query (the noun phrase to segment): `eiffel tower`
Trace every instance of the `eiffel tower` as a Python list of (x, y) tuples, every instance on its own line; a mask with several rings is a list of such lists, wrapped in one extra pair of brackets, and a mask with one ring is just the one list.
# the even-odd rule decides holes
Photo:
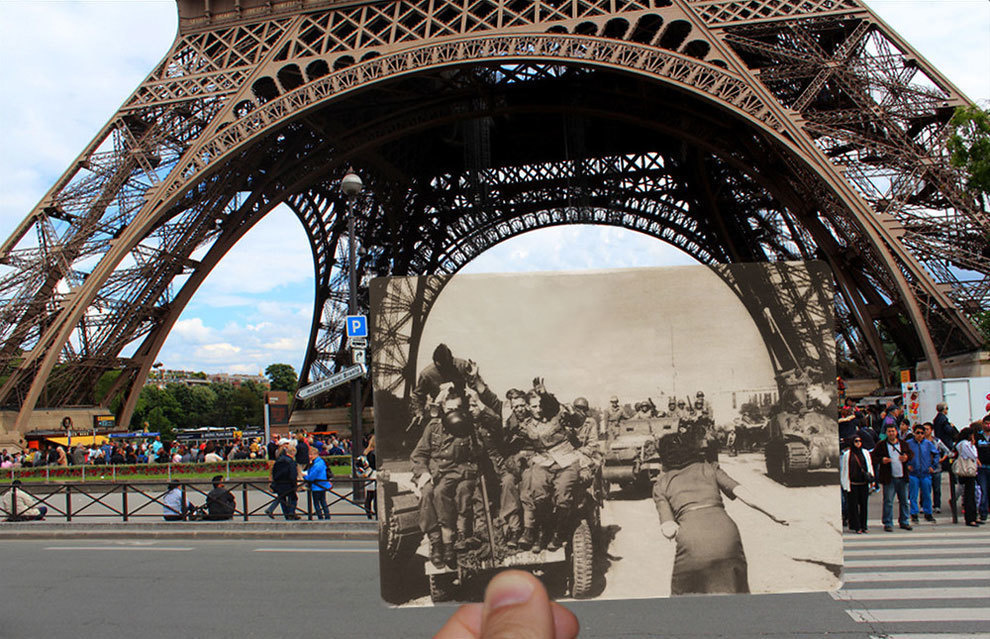
[[(128, 423), (144, 380), (172, 326), (209, 272), (254, 224), (277, 205), (287, 204), (304, 224), (312, 249), (317, 282), (311, 331), (300, 382), (324, 378), (345, 363), (341, 318), (346, 305), (345, 205), (338, 184), (349, 165), (359, 170), (368, 188), (355, 209), (359, 272), (368, 275), (451, 274), (497, 242), (534, 229), (563, 224), (599, 224), (632, 229), (677, 246), (705, 264), (823, 259), (831, 270), (833, 286), (796, 285), (767, 304), (754, 291), (736, 290), (760, 324), (761, 313), (807, 315), (814, 296), (832, 301), (839, 350), (858, 365), (890, 380), (884, 340), (941, 375), (941, 358), (982, 347), (972, 318), (990, 306), (990, 224), (984, 199), (967, 192), (943, 149), (950, 116), (967, 98), (859, 0), (177, 0), (180, 27), (172, 48), (0, 247), (0, 405), (15, 415), (13, 430), (26, 431), (34, 411), (122, 399), (121, 423)], [(109, 371), (121, 371), (106, 394), (94, 398), (96, 383)], [(413, 291), (397, 303), (409, 309), (427, 299)], [(395, 361), (396, 370), (415, 371), (415, 361)], [(399, 320), (392, 335), (409, 333)]]

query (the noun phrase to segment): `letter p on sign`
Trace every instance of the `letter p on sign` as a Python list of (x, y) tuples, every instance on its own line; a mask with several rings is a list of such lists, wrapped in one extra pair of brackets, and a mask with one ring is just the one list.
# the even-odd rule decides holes
[(367, 318), (363, 315), (350, 315), (346, 317), (346, 335), (350, 338), (356, 337), (363, 338), (367, 338), (368, 336)]

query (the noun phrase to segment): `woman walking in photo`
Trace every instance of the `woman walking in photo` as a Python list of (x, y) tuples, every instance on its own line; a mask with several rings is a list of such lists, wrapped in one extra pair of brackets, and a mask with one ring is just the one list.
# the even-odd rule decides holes
[(723, 494), (730, 499), (736, 498), (783, 525), (788, 524), (759, 504), (754, 495), (730, 477), (715, 463), (700, 461), (699, 449), (679, 435), (669, 435), (659, 443), (663, 472), (656, 481), (653, 494), (660, 520), (662, 534), (669, 539), (676, 539), (677, 547), (671, 583), (671, 595), (702, 593), (749, 593), (747, 562), (737, 526), (725, 511), (722, 499)]

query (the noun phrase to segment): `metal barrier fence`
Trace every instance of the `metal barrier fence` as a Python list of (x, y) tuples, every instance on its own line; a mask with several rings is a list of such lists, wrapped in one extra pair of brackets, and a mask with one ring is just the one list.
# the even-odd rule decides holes
[[(19, 492), (32, 507), (46, 506), (45, 518), (58, 518), (70, 522), (76, 519), (119, 519), (126, 521), (143, 518), (163, 519), (165, 510), (164, 497), (169, 492), (167, 483), (143, 481), (139, 482), (100, 482), (43, 484), (36, 487), (12, 486), (0, 498), (0, 517), (6, 521), (21, 521), (26, 519), (18, 510)], [(224, 481), (225, 488), (235, 496), (235, 509), (231, 518), (250, 522), (250, 517), (271, 517), (270, 511), (281, 513), (278, 494), (272, 490), (268, 479)], [(333, 486), (326, 492), (326, 501), (332, 517), (373, 517), (373, 512), (353, 499), (355, 489), (375, 490), (374, 480), (343, 477), (335, 477), (330, 480)], [(312, 492), (307, 488), (310, 482), (299, 481), (296, 492), (305, 491), (305, 500), (300, 498), (295, 510), (296, 518), (317, 519), (317, 514), (313, 506)], [(190, 503), (190, 497), (202, 496), (204, 504), (212, 485), (209, 481), (181, 481), (182, 504)]]

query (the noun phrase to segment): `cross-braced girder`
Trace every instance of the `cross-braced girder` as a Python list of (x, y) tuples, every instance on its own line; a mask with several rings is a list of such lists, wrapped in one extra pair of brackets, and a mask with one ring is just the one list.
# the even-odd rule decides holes
[(455, 272), (489, 246), (530, 229), (569, 223), (609, 224), (638, 230), (678, 246), (705, 263), (823, 258), (836, 274), (836, 330), (858, 363), (885, 370), (878, 326), (910, 357), (927, 358), (938, 371), (938, 357), (981, 345), (970, 318), (990, 305), (990, 264), (986, 202), (966, 193), (942, 146), (952, 108), (968, 100), (857, 0), (519, 0), (362, 2), (240, 0), (237, 11), (180, 0), (180, 32), (170, 52), (0, 249), (0, 402), (19, 409), (22, 427), (35, 407), (108, 400), (91, 396), (96, 380), (107, 371), (123, 370), (112, 390), (132, 401), (166, 334), (197, 287), (230, 246), (273, 206), (286, 201), (304, 224), (314, 252), (316, 309), (302, 379), (321, 378), (341, 365), (342, 217), (336, 181), (350, 163), (365, 173), (370, 192), (358, 210), (359, 268), (366, 274)]

